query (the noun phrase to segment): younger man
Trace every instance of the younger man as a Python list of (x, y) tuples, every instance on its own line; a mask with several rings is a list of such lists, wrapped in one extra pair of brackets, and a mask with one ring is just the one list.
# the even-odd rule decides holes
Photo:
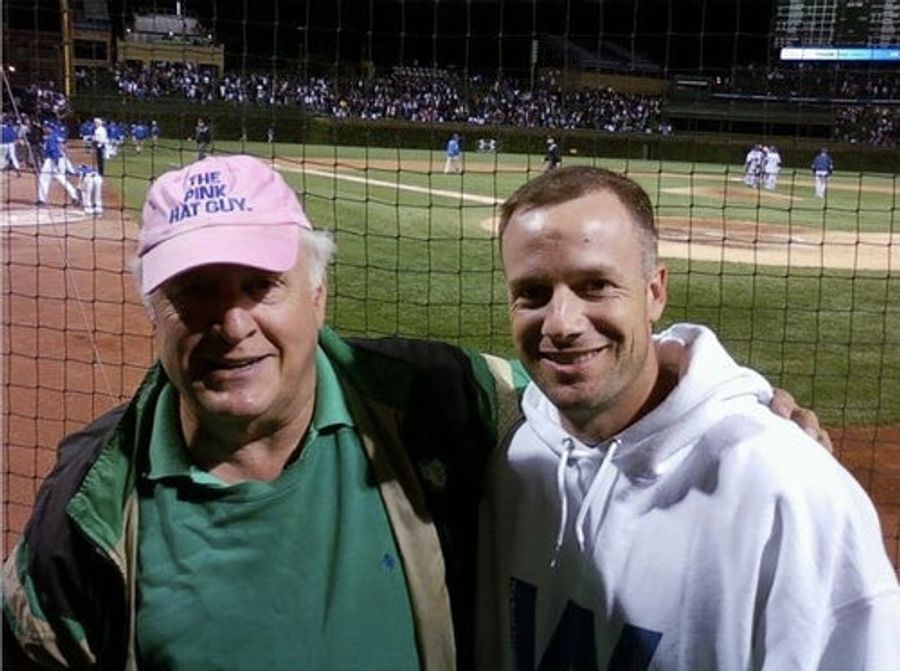
[(765, 409), (772, 389), (762, 376), (735, 363), (706, 327), (682, 324), (652, 335), (666, 305), (667, 269), (657, 258), (657, 236), (651, 202), (639, 185), (615, 173), (592, 167), (571, 167), (547, 173), (520, 188), (501, 208), (501, 254), (507, 281), (512, 338), (531, 379), (521, 402), (525, 420), (495, 455), (488, 475), (482, 521), (479, 626), (481, 668), (497, 669), (900, 669), (900, 588), (884, 548), (875, 509), (854, 478), (803, 432)]

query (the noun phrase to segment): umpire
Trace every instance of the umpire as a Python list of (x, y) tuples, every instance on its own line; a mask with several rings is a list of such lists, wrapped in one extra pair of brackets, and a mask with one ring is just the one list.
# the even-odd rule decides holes
[(559, 145), (553, 137), (547, 137), (547, 147), (545, 157), (545, 170), (550, 171), (559, 167), (561, 163), (561, 151)]
[(94, 129), (92, 139), (92, 144), (95, 155), (95, 164), (97, 173), (102, 177), (105, 175), (105, 162), (109, 139), (107, 130), (103, 119), (98, 117), (94, 119)]

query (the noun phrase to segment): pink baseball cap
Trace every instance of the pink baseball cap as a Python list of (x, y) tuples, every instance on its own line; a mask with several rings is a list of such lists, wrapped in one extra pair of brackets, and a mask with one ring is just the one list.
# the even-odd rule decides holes
[(311, 225), (294, 192), (273, 168), (256, 158), (244, 155), (209, 157), (158, 177), (149, 190), (143, 210), (138, 252), (141, 262), (141, 288), (146, 295), (178, 274), (203, 265), (223, 263), (254, 267), (273, 272), (284, 272), (292, 268), (297, 260), (300, 228), (311, 230)]

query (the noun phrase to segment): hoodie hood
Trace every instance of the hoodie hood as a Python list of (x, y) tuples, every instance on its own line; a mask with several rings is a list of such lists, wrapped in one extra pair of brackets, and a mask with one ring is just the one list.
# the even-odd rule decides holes
[(559, 411), (532, 381), (523, 395), (522, 405), (528, 426), (557, 460), (557, 489), (561, 509), (557, 541), (551, 564), (555, 564), (568, 523), (568, 493), (581, 500), (575, 522), (575, 531), (580, 548), (584, 548), (584, 517), (598, 498), (604, 501), (602, 511), (606, 509), (617, 478), (622, 474), (634, 482), (651, 482), (683, 461), (699, 437), (726, 414), (726, 405), (748, 402), (769, 404), (773, 389), (761, 375), (736, 363), (724, 349), (714, 333), (706, 327), (687, 324), (676, 324), (652, 338), (660, 365), (676, 372), (678, 383), (663, 402), (637, 422), (598, 445), (587, 445), (568, 433), (562, 426)]
[[(759, 373), (737, 364), (725, 350), (714, 333), (706, 327), (692, 324), (675, 324), (652, 338), (660, 366), (668, 368), (677, 374), (678, 383), (662, 403), (634, 424), (599, 445), (589, 446), (564, 431), (558, 410), (533, 382), (528, 385), (522, 399), (523, 412), (531, 428), (546, 446), (559, 456), (571, 451), (574, 455), (605, 455), (610, 445), (617, 442), (616, 465), (631, 477), (641, 479), (657, 477), (665, 468), (665, 461), (691, 444), (723, 416), (723, 405), (742, 400), (768, 404), (772, 397), (772, 387)], [(572, 449), (567, 448), (567, 440), (571, 441)]]

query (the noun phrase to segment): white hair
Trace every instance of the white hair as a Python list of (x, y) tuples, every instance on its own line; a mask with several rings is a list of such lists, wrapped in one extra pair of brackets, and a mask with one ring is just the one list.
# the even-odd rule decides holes
[(309, 277), (313, 287), (317, 288), (324, 283), (327, 269), (336, 251), (336, 246), (332, 235), (329, 231), (300, 229), (300, 243), (301, 251), (305, 248), (307, 257)]

